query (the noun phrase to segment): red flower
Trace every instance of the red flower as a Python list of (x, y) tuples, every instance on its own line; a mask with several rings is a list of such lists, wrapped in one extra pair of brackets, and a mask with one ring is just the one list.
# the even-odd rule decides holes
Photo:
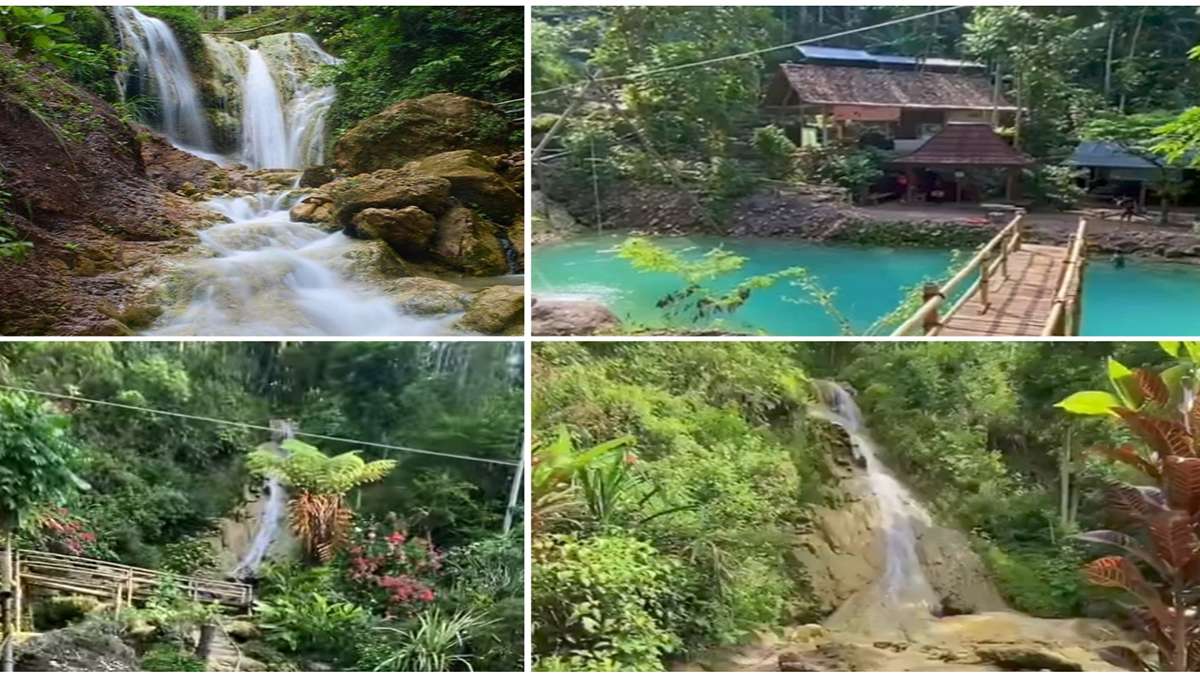
[(83, 532), (81, 536), (82, 539), (87, 542), (94, 542), (96, 539), (96, 535), (91, 532)]
[(402, 532), (396, 531), (389, 535), (387, 538), (388, 543), (394, 545), (402, 545), (406, 540), (406, 535)]

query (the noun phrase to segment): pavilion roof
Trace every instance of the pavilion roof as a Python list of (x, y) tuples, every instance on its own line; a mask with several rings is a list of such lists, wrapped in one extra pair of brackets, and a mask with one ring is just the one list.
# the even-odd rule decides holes
[(1003, 138), (996, 133), (988, 123), (950, 123), (910, 154), (892, 160), (892, 164), (905, 166), (982, 167), (1023, 167), (1034, 164), (1032, 159), (1016, 150)]

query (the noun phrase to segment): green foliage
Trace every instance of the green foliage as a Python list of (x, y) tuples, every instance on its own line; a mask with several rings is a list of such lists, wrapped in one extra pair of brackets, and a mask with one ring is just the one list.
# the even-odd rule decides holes
[(685, 286), (659, 299), (656, 304), (668, 321), (681, 320), (697, 324), (733, 314), (749, 300), (754, 291), (764, 290), (784, 281), (790, 281), (791, 285), (805, 291), (808, 299), (819, 305), (849, 328), (834, 305), (832, 292), (825, 290), (804, 268), (794, 267), (742, 279), (727, 290), (717, 290), (716, 286), (721, 277), (733, 275), (743, 267), (748, 259), (721, 248), (712, 249), (698, 259), (688, 259), (645, 238), (633, 237), (622, 242), (616, 254), (627, 261), (638, 271), (664, 273), (678, 276)]
[(789, 177), (794, 169), (794, 160), (793, 156), (797, 148), (781, 129), (773, 125), (769, 125), (755, 130), (752, 141), (755, 149), (764, 163), (768, 176), (774, 179), (783, 179)]
[(1064, 618), (1079, 616), (1084, 598), (1083, 580), (1078, 570), (1083, 557), (1077, 552), (1069, 549), (1065, 551), (1038, 549), (1008, 552), (991, 544), (984, 550), (983, 559), (995, 582), (1013, 609), (1039, 617)]
[(210, 542), (206, 538), (192, 537), (166, 544), (162, 548), (162, 568), (179, 574), (192, 575), (217, 569), (215, 553)]
[(419, 616), (411, 629), (403, 630), (380, 626), (378, 630), (392, 633), (393, 645), (382, 658), (370, 659), (367, 664), (369, 670), (388, 672), (440, 672), (472, 667), (466, 651), (468, 643), (473, 635), (489, 626), (489, 621), (469, 611), (456, 611), (451, 615), (436, 607)]
[(628, 536), (602, 536), (581, 541), (569, 536), (554, 536), (537, 540), (533, 553), (532, 590), (538, 609), (534, 624), (534, 650), (540, 657), (536, 665), (538, 670), (659, 670), (662, 658), (682, 646), (680, 638), (668, 629), (681, 610), (674, 580), (680, 569), (679, 564), (659, 554), (651, 545)]
[(288, 439), (278, 445), (285, 455), (277, 455), (272, 448), (260, 448), (247, 455), (246, 466), (253, 472), (274, 477), (292, 487), (313, 493), (342, 495), (354, 488), (380, 480), (396, 467), (396, 460), (380, 460), (365, 462), (355, 451), (329, 457), (315, 447), (294, 439)]
[(391, 7), (316, 7), (306, 10), (305, 24), (330, 51), (344, 60), (343, 64), (333, 68), (329, 78), (338, 86), (338, 96), (329, 116), (335, 138), (361, 119), (376, 113), (394, 102), (444, 91), (496, 102), (519, 98), (523, 95), (523, 16), (519, 7)]
[(142, 670), (152, 672), (204, 672), (209, 670), (203, 661), (176, 647), (165, 645), (156, 645), (140, 657), (140, 665)]
[(1023, 172), (1025, 193), (1036, 202), (1047, 204), (1059, 209), (1067, 209), (1077, 205), (1086, 193), (1078, 184), (1077, 180), (1080, 170), (1074, 167), (1061, 165), (1042, 164)]
[[(537, 346), (537, 370), (543, 373), (534, 396), (535, 468), (533, 474), (535, 643), (538, 670), (662, 668), (660, 659), (688, 648), (738, 641), (756, 627), (778, 621), (792, 608), (805, 605), (804, 590), (791, 582), (784, 559), (787, 523), (802, 519), (803, 503), (818, 499), (824, 466), (816, 449), (789, 431), (786, 442), (766, 429), (773, 420), (787, 428), (788, 411), (809, 399), (806, 373), (792, 365), (797, 346), (771, 343), (653, 343), (588, 345), (557, 343)], [(658, 574), (660, 568), (671, 570), (669, 586), (648, 588), (651, 598), (641, 598), (642, 583), (617, 596), (624, 575)], [(636, 456), (627, 435), (637, 440)]]
[(76, 474), (79, 450), (72, 442), (67, 432), (70, 424), (68, 417), (53, 413), (44, 400), (21, 393), (2, 391), (0, 398), (0, 468), (0, 529), (9, 531), (38, 506), (63, 504), (76, 490), (88, 487)]
[(879, 153), (872, 149), (861, 149), (849, 145), (830, 144), (818, 146), (807, 146), (798, 149), (795, 155), (796, 176), (807, 183), (832, 185), (844, 188), (854, 200), (858, 201), (862, 199), (871, 185), (883, 175), (882, 168), (883, 160)]
[(336, 660), (336, 665), (348, 665), (355, 661), (358, 637), (369, 627), (370, 616), (367, 610), (350, 602), (332, 599), (319, 591), (306, 594), (275, 595), (270, 599), (255, 603), (260, 626), (268, 643), (290, 654), (311, 654)]
[(507, 535), (494, 536), (449, 551), (445, 557), (439, 604), (451, 610), (467, 608), (485, 619), (465, 636), (467, 645), (472, 655), (471, 663), (474, 670), (489, 671), (518, 670), (524, 656), (524, 590), (525, 562), (523, 538), (517, 529)]

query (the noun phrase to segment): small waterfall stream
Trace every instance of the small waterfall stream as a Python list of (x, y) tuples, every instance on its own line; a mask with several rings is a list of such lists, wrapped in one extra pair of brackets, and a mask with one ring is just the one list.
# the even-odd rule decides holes
[[(257, 529), (250, 545), (230, 574), (234, 579), (244, 579), (253, 578), (264, 561), (283, 524), (287, 503), (287, 491), (280, 481), (273, 477), (266, 477), (263, 486), (263, 494), (267, 497), (262, 502)], [(293, 433), (290, 425), (285, 422), (279, 422), (277, 429), (277, 442), (292, 437)], [(280, 450), (276, 443), (275, 450), (278, 454)]]
[(892, 475), (878, 457), (878, 448), (870, 436), (853, 395), (844, 386), (828, 381), (819, 383), (828, 407), (814, 407), (810, 414), (823, 418), (845, 430), (849, 437), (853, 454), (864, 466), (868, 485), (878, 504), (884, 552), (884, 575), (863, 593), (849, 600), (826, 623), (878, 624), (886, 629), (903, 631), (908, 619), (924, 619), (940, 610), (940, 602), (923, 569), (917, 551), (917, 524), (928, 526), (932, 524), (932, 517), (912, 493)]
[(161, 20), (147, 16), (133, 7), (113, 7), (113, 14), (123, 50), (134, 57), (134, 66), (118, 84), (123, 96), (152, 96), (157, 99), (159, 128), (173, 144), (185, 150), (190, 149), (206, 153), (212, 149), (212, 143), (201, 99), (182, 49), (170, 28)]
[(247, 49), (247, 65), (242, 87), (243, 104), (242, 121), (242, 158), (250, 168), (292, 168), (291, 163), (285, 118), (275, 81), (265, 59), (258, 49)]

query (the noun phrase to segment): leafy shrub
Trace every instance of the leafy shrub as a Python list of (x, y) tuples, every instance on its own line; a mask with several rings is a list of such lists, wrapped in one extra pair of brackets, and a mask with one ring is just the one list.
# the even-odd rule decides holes
[(1014, 610), (1041, 617), (1058, 618), (1078, 616), (1084, 600), (1083, 581), (1079, 568), (1083, 556), (1069, 548), (1006, 552), (997, 546), (989, 544), (984, 550), (983, 559), (999, 591)]
[(661, 670), (663, 657), (682, 647), (681, 639), (669, 629), (679, 618), (681, 610), (676, 584), (681, 565), (660, 554), (645, 542), (627, 535), (610, 535), (581, 540), (569, 535), (553, 535), (534, 541), (531, 590), (539, 611), (533, 625), (535, 652), (545, 657), (537, 663), (538, 670)]
[(1037, 204), (1048, 204), (1059, 209), (1066, 209), (1075, 206), (1086, 192), (1076, 183), (1080, 170), (1071, 166), (1045, 164), (1023, 171), (1024, 185), (1026, 192)]
[(768, 176), (775, 179), (782, 179), (788, 177), (793, 171), (794, 154), (797, 148), (783, 131), (774, 125), (770, 125), (755, 130), (752, 142), (755, 149), (765, 164)]
[(165, 645), (157, 645), (148, 650), (140, 659), (141, 670), (153, 672), (204, 672), (208, 670), (205, 662), (173, 646)]
[(179, 574), (192, 575), (202, 571), (215, 569), (216, 565), (215, 553), (209, 541), (198, 537), (193, 537), (166, 544), (162, 548), (162, 568)]
[(507, 535), (496, 536), (450, 550), (444, 559), (443, 591), (439, 603), (442, 607), (468, 610), (487, 619), (468, 632), (466, 638), (473, 668), (477, 670), (498, 671), (521, 670), (524, 653), (524, 560), (523, 539), (515, 531)]
[(390, 643), (377, 646), (360, 661), (360, 667), (364, 665), (370, 670), (393, 672), (439, 672), (473, 667), (467, 651), (467, 644), (474, 633), (491, 623), (479, 615), (469, 611), (456, 611), (452, 614), (445, 614), (440, 608), (434, 607), (417, 617), (413, 625), (407, 629), (399, 629), (383, 626), (376, 629), (392, 634)]
[(808, 146), (798, 149), (796, 153), (797, 176), (810, 183), (833, 185), (845, 188), (855, 201), (860, 201), (870, 187), (883, 175), (881, 154), (871, 149), (860, 149), (853, 146), (830, 144), (818, 146)]
[(369, 627), (371, 619), (368, 611), (363, 607), (344, 600), (332, 599), (319, 591), (305, 594), (278, 596), (256, 603), (260, 626), (268, 643), (290, 654), (312, 654), (334, 659), (340, 665), (352, 664), (356, 658), (358, 637)]
[(46, 598), (33, 603), (33, 624), (38, 631), (45, 631), (58, 629), (81, 620), (86, 617), (99, 606), (99, 602), (94, 598), (82, 596), (57, 596)]

